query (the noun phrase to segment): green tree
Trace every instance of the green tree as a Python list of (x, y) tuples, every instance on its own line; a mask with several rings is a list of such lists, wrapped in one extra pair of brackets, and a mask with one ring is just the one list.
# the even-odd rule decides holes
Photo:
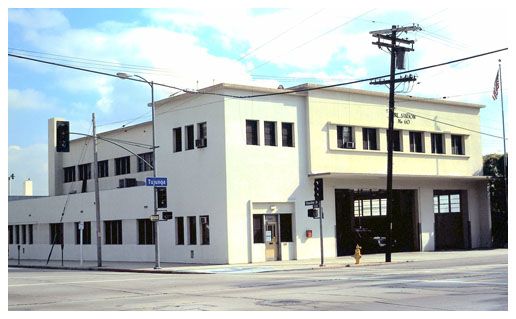
[(490, 194), (491, 204), (492, 238), (494, 248), (495, 247), (507, 247), (508, 239), (508, 213), (506, 197), (506, 186), (504, 176), (504, 156), (499, 154), (490, 154), (483, 157), (483, 174), (490, 177), (488, 186), (488, 190)]

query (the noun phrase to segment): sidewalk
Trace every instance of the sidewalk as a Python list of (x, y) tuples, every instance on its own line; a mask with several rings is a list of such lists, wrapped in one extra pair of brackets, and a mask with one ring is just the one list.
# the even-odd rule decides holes
[[(179, 274), (194, 273), (199, 274), (222, 273), (248, 273), (297, 270), (320, 269), (320, 259), (313, 259), (254, 263), (222, 265), (191, 264), (160, 262), (161, 269), (154, 269), (155, 262), (123, 262), (103, 261), (102, 267), (97, 267), (97, 261), (85, 261), (82, 266), (76, 261), (65, 260), (62, 267), (60, 260), (51, 260), (47, 266), (45, 260), (20, 260), (20, 266), (17, 259), (8, 259), (8, 267), (51, 269), (78, 270), (156, 273), (174, 273)], [(431, 260), (457, 259), (466, 258), (508, 255), (508, 249), (492, 249), (488, 250), (454, 251), (436, 252), (414, 252), (392, 253), (391, 263), (417, 262)], [(324, 263), (324, 268), (357, 267), (380, 265), (385, 264), (385, 254), (374, 254), (370, 255), (364, 255), (357, 266), (352, 256), (325, 258)]]

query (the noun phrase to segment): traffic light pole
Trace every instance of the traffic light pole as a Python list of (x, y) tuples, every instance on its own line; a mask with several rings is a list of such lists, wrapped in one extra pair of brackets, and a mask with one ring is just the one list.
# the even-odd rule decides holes
[(318, 201), (320, 209), (319, 223), (320, 229), (320, 244), (321, 260), (320, 267), (323, 267), (324, 265), (324, 261), (323, 234), (323, 222), (322, 224), (323, 216), (323, 209), (321, 204), (320, 201)]

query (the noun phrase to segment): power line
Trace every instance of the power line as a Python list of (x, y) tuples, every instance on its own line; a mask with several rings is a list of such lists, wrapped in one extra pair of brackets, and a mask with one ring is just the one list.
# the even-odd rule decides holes
[[(344, 23), (338, 25), (338, 26), (334, 27), (315, 37), (307, 41), (306, 41), (299, 45), (283, 53), (283, 55), (291, 52), (299, 48), (328, 34), (342, 27), (343, 26), (348, 24), (371, 12), (375, 10), (376, 9), (372, 9), (365, 12), (349, 20)], [(251, 71), (255, 70), (271, 62), (271, 60), (267, 60), (267, 61), (251, 69)]]
[(236, 61), (240, 61), (244, 59), (253, 53), (257, 51), (266, 45), (272, 42), (290, 31), (296, 27), (300, 25), (306, 21), (317, 15), (323, 11), (325, 10), (323, 9), (322, 9), (317, 12), (305, 18), (301, 21), (295, 25), (282, 32), (271, 39), (262, 44), (255, 48), (249, 51)]
[[(279, 92), (259, 94), (249, 95), (236, 95), (199, 91), (194, 91), (173, 86), (154, 82), (154, 85), (170, 88), (186, 93), (202, 95), (210, 95), (235, 98), (240, 99), (246, 99), (271, 96), (288, 94), (318, 90), (335, 87), (344, 86), (381, 79), (390, 76), (388, 75), (383, 75), (354, 81), (345, 82), (309, 88), (304, 88), (285, 90)], [(504, 48), (467, 57), (427, 66), (396, 73), (398, 75), (425, 70), (446, 65), (460, 62), (508, 50), (508, 48)], [(26, 57), (14, 54), (8, 53), (8, 56), (56, 66), (102, 75), (119, 78), (119, 77), (113, 74), (82, 68), (72, 66), (43, 60)], [(145, 83), (144, 81), (136, 78), (128, 78), (127, 80)]]

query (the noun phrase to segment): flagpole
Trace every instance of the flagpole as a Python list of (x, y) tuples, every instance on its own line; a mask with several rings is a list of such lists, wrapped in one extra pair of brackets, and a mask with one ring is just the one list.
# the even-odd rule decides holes
[(501, 59), (499, 59), (499, 76), (500, 90), (501, 100), (502, 118), (503, 138), (504, 160), (504, 174), (505, 196), (505, 200), (506, 200), (505, 204), (506, 214), (508, 211), (508, 188), (507, 167), (507, 163), (508, 161), (506, 149), (505, 125), (504, 116), (503, 90), (502, 80), (501, 63)]

